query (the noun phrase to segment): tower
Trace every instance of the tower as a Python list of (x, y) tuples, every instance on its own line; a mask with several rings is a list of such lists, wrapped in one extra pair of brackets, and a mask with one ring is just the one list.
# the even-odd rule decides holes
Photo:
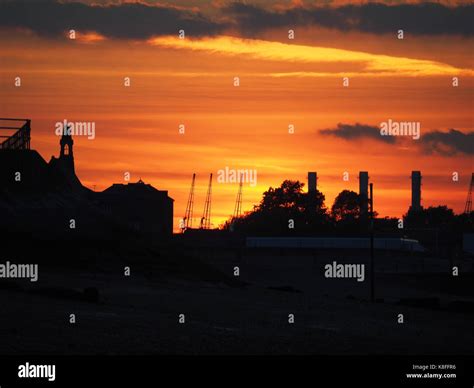
[(422, 178), (421, 173), (420, 171), (412, 171), (411, 177), (412, 183), (412, 188), (411, 205), (410, 210), (413, 211), (418, 211), (422, 210), (421, 201), (421, 182)]
[(366, 171), (360, 171), (359, 174), (359, 189), (360, 205), (360, 209), (361, 217), (367, 217), (368, 213), (368, 199), (369, 199), (368, 195), (369, 179), (368, 172)]
[(74, 142), (71, 135), (68, 131), (69, 125), (65, 124), (63, 128), (63, 132), (60, 141), (60, 153), (59, 160), (70, 168), (74, 171), (74, 165), (73, 146)]
[(317, 173), (315, 172), (308, 172), (308, 191), (309, 193), (314, 192), (317, 190)]

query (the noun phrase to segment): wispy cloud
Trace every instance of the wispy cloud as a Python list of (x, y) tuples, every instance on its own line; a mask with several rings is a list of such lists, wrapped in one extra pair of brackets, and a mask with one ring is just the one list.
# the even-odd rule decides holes
[[(205, 51), (210, 53), (273, 61), (284, 61), (296, 63), (346, 63), (353, 66), (348, 66), (348, 71), (354, 72), (361, 75), (376, 75), (425, 76), (474, 75), (474, 71), (467, 69), (460, 69), (447, 64), (433, 61), (383, 55), (341, 49), (290, 44), (254, 39), (244, 39), (226, 36), (201, 39), (180, 39), (176, 37), (164, 36), (150, 39), (149, 42), (153, 45), (166, 48)], [(315, 72), (296, 72), (300, 76), (313, 76), (319, 73)], [(275, 76), (283, 76), (289, 73), (276, 73)]]

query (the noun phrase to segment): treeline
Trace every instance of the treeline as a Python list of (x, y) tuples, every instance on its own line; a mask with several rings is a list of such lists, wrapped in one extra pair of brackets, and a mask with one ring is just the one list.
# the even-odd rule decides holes
[[(369, 228), (369, 215), (362, 210), (367, 208), (367, 204), (363, 204), (363, 199), (354, 191), (344, 190), (339, 193), (330, 208), (326, 207), (324, 194), (319, 191), (309, 192), (303, 192), (304, 183), (286, 179), (278, 188), (271, 187), (265, 191), (259, 204), (239, 218), (229, 219), (224, 225), (224, 229), (248, 235), (259, 236), (292, 236), (319, 235), (324, 236), (367, 235)], [(474, 213), (455, 215), (453, 211), (446, 206), (429, 207), (417, 212), (407, 212), (403, 217), (402, 221), (394, 218), (376, 218), (374, 222), (379, 234), (394, 234), (403, 236), (416, 230), (436, 230), (438, 235), (456, 233), (460, 235), (464, 232), (473, 231), (474, 219)], [(378, 217), (375, 211), (373, 217)]]

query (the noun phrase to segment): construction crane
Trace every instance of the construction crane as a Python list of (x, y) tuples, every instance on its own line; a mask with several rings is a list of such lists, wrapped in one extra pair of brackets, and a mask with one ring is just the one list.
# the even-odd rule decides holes
[(203, 229), (210, 229), (210, 225), (211, 225), (210, 221), (211, 209), (211, 205), (212, 183), (212, 174), (211, 172), (210, 176), (208, 188), (206, 198), (203, 215), (201, 219), (200, 228)]
[(182, 229), (183, 231), (189, 228), (192, 228), (193, 215), (194, 199), (195, 179), (196, 175), (197, 174), (193, 173), (191, 188), (189, 194), (186, 208), (185, 215), (183, 218)]
[(472, 190), (474, 186), (474, 173), (472, 173), (471, 179), (468, 191), (468, 195), (466, 201), (464, 211), (464, 213), (469, 214), (472, 212)]
[(240, 175), (240, 176), (238, 192), (235, 205), (233, 216), (233, 220), (240, 217), (241, 216), (242, 200), (242, 196), (243, 178), (243, 174)]

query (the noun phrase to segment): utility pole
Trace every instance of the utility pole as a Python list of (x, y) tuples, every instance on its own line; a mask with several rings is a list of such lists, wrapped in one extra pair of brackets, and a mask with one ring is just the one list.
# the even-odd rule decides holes
[(375, 273), (374, 250), (374, 221), (373, 198), (373, 183), (370, 183), (370, 196), (369, 200), (370, 212), (370, 222), (369, 226), (370, 230), (370, 265), (371, 271), (370, 275), (371, 281), (370, 289), (371, 295), (371, 301), (375, 303)]

